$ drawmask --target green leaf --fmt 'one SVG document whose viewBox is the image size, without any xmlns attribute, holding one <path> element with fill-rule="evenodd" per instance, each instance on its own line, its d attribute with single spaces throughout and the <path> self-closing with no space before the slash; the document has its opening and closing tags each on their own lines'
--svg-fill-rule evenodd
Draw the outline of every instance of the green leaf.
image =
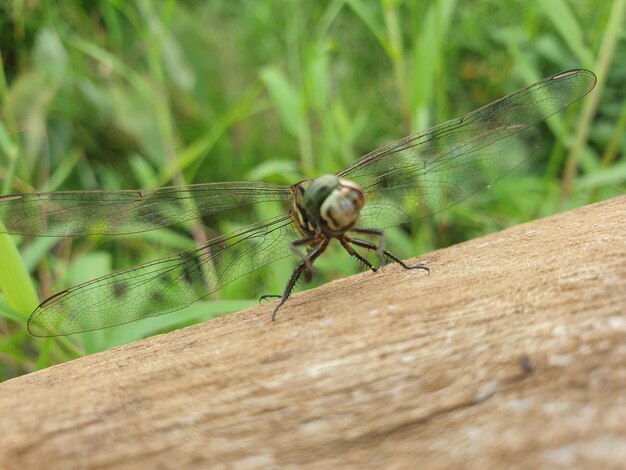
<svg viewBox="0 0 626 470">
<path fill-rule="evenodd" d="M 550 1 L 539 1 L 537 3 L 544 13 L 553 23 L 563 39 L 567 43 L 571 50 L 582 64 L 589 64 L 593 63 L 592 54 L 585 44 L 582 27 L 571 10 L 567 2 L 563 0 L 552 0 Z"/>
<path fill-rule="evenodd" d="M 55 82 L 60 83 L 64 77 L 68 63 L 68 55 L 59 37 L 55 31 L 48 28 L 46 28 L 38 32 L 33 53 L 33 60 L 36 68 L 44 73 Z"/>
<path fill-rule="evenodd" d="M 260 77 L 267 88 L 270 95 L 271 100 L 278 112 L 284 127 L 292 136 L 298 138 L 300 135 L 302 125 L 300 111 L 300 106 L 301 98 L 299 93 L 282 72 L 274 67 L 266 67 L 260 72 Z"/>
<path fill-rule="evenodd" d="M 10 236 L 4 233 L 0 233 L 0 287 L 9 304 L 13 309 L 26 317 L 35 309 L 39 302 L 29 274 L 24 265 L 17 249 Z M 1 225 L 0 230 L 5 229 Z"/>
</svg>

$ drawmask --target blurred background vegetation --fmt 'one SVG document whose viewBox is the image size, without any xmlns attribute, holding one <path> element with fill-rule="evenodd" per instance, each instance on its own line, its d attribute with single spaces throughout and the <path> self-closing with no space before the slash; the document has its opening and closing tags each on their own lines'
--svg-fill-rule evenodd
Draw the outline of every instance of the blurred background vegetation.
<svg viewBox="0 0 626 470">
<path fill-rule="evenodd" d="M 530 155 L 528 168 L 436 217 L 421 222 L 414 231 L 391 230 L 389 246 L 404 259 L 532 219 L 624 193 L 626 186 L 626 162 L 623 157 L 626 116 L 626 50 L 623 46 L 624 0 L 598 2 L 594 0 L 473 0 L 348 0 L 312 1 L 172 0 L 155 1 L 95 0 L 1 0 L 0 5 L 0 187 L 3 194 L 37 191 L 134 188 L 216 181 L 254 180 L 287 184 L 308 177 L 339 170 L 363 154 L 399 138 L 463 114 L 553 73 L 576 67 L 592 69 L 600 78 L 592 95 L 541 125 L 542 144 Z M 238 222 L 222 218 L 209 228 L 194 223 L 184 228 L 125 236 L 67 239 L 0 237 L 0 380 L 69 359 L 256 304 L 259 294 L 281 292 L 294 261 L 280 261 L 263 272 L 242 278 L 210 298 L 183 311 L 119 327 L 65 338 L 39 339 L 29 337 L 24 323 L 39 299 L 82 281 L 189 248 L 204 237 L 238 228 Z M 361 270 L 344 255 L 322 257 L 317 265 L 316 283 Z M 269 215 L 256 212 L 255 220 Z"/>
</svg>

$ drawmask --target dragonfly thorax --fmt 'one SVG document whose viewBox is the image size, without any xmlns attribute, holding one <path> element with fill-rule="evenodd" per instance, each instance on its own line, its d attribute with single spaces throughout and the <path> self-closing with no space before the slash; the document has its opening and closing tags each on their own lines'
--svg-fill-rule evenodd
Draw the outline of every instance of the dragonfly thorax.
<svg viewBox="0 0 626 470">
<path fill-rule="evenodd" d="M 304 233 L 311 234 L 321 231 L 330 235 L 340 235 L 355 226 L 365 202 L 365 196 L 363 191 L 357 184 L 330 174 L 321 176 L 312 180 L 306 180 L 297 184 L 295 193 L 294 206 L 292 213 L 297 224 Z"/>
</svg>

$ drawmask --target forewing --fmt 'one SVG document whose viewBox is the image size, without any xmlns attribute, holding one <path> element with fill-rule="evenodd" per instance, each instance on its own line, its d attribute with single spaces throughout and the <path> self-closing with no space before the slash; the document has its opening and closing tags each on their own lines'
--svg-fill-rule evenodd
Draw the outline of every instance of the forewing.
<svg viewBox="0 0 626 470">
<path fill-rule="evenodd" d="M 554 75 L 491 103 L 465 116 L 436 126 L 420 134 L 405 138 L 366 155 L 337 175 L 359 184 L 365 190 L 367 202 L 361 214 L 360 225 L 369 227 L 384 228 L 442 211 L 489 185 L 524 162 L 522 154 L 514 148 L 518 142 L 509 138 L 516 135 L 528 137 L 534 134 L 533 126 L 585 96 L 595 86 L 596 76 L 587 70 L 573 70 Z"/>
<path fill-rule="evenodd" d="M 94 234 L 113 235 L 146 231 L 176 224 L 199 217 L 203 217 L 227 210 L 265 202 L 284 201 L 290 198 L 289 188 L 285 186 L 248 182 L 236 183 L 213 183 L 176 187 L 167 187 L 147 190 L 101 191 L 34 193 L 0 197 L 0 232 L 36 236 L 74 236 Z"/>
<path fill-rule="evenodd" d="M 172 256 L 86 282 L 66 290 L 44 301 L 32 314 L 28 323 L 28 330 L 35 336 L 50 336 L 65 335 L 100 329 L 170 312 L 183 308 L 205 297 L 238 278 L 292 253 L 288 243 L 296 237 L 290 216 L 286 215 L 255 224 L 210 241 L 203 245 Z"/>
</svg>

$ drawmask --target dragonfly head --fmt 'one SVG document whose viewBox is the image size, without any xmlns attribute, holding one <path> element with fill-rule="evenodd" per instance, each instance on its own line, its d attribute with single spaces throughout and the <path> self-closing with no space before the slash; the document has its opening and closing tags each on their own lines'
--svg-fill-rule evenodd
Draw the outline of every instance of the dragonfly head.
<svg viewBox="0 0 626 470">
<path fill-rule="evenodd" d="M 310 185 L 306 188 L 304 196 L 304 205 L 307 212 L 320 228 L 327 231 L 331 234 L 340 234 L 352 228 L 357 221 L 365 202 L 365 196 L 363 190 L 356 184 L 333 175 L 323 175 L 311 181 Z"/>
</svg>

